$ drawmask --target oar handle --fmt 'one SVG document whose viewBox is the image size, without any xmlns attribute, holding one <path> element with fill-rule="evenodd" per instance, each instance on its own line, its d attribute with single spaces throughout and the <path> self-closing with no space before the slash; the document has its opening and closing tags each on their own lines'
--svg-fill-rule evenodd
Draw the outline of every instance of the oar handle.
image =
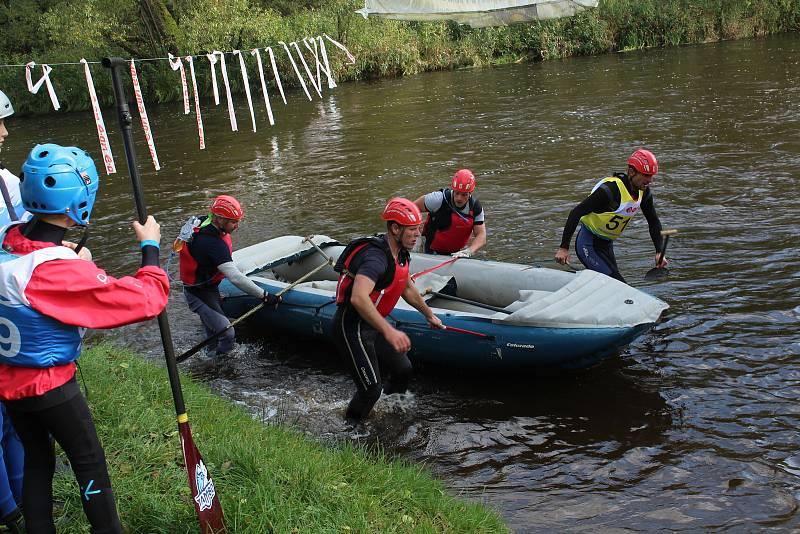
<svg viewBox="0 0 800 534">
<path fill-rule="evenodd" d="M 668 229 L 666 230 L 662 230 L 660 233 L 663 238 L 662 245 L 658 253 L 656 264 L 657 268 L 660 265 L 664 258 L 670 237 L 678 233 L 678 229 Z"/>
</svg>

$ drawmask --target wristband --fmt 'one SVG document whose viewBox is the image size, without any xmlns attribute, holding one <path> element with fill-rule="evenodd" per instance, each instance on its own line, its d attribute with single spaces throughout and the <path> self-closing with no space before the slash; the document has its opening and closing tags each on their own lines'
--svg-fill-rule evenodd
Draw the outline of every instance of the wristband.
<svg viewBox="0 0 800 534">
<path fill-rule="evenodd" d="M 158 242 L 154 240 L 144 240 L 140 242 L 140 248 L 144 248 L 146 246 L 153 246 L 158 249 L 160 250 L 160 246 Z"/>
</svg>

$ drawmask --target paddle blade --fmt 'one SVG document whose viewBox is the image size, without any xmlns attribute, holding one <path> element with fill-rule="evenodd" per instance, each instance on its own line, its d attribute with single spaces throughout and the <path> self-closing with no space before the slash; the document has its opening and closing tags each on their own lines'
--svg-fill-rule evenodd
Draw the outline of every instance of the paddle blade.
<svg viewBox="0 0 800 534">
<path fill-rule="evenodd" d="M 222 508 L 212 480 L 204 463 L 202 457 L 193 440 L 188 422 L 179 422 L 179 431 L 185 464 L 187 469 L 190 488 L 202 534 L 217 534 L 226 532 Z"/>
<path fill-rule="evenodd" d="M 654 267 L 648 271 L 645 275 L 645 280 L 652 281 L 661 281 L 667 278 L 669 273 L 669 269 L 665 267 Z"/>
</svg>

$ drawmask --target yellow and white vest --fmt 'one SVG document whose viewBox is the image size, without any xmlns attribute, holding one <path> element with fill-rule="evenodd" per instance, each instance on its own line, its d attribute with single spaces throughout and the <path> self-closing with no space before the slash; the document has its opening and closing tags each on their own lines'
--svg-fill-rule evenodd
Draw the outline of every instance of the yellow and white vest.
<svg viewBox="0 0 800 534">
<path fill-rule="evenodd" d="M 605 239 L 614 240 L 619 237 L 634 215 L 639 211 L 644 192 L 640 192 L 637 199 L 633 198 L 620 178 L 613 176 L 601 180 L 592 188 L 592 193 L 605 183 L 614 183 L 620 192 L 620 204 L 616 211 L 612 212 L 596 213 L 592 212 L 580 218 L 582 224 L 594 234 Z"/>
</svg>

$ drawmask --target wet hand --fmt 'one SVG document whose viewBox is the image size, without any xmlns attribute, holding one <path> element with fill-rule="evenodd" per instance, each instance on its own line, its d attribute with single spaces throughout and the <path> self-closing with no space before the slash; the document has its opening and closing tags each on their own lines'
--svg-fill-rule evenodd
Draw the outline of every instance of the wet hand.
<svg viewBox="0 0 800 534">
<path fill-rule="evenodd" d="M 411 347 L 411 341 L 405 333 L 394 328 L 392 328 L 385 336 L 386 340 L 397 353 L 405 353 L 409 351 Z"/>
<path fill-rule="evenodd" d="M 667 267 L 669 263 L 668 259 L 664 255 L 662 259 L 661 257 L 661 262 L 659 262 L 660 256 L 660 254 L 656 254 L 655 263 L 656 261 L 656 267 L 659 268 L 665 268 Z"/>
<path fill-rule="evenodd" d="M 463 249 L 458 251 L 451 254 L 451 257 L 456 258 L 469 258 L 472 256 L 472 252 L 470 248 L 465 248 Z"/>
<path fill-rule="evenodd" d="M 555 261 L 560 264 L 565 265 L 569 264 L 569 250 L 565 248 L 558 248 L 558 249 L 555 255 Z"/>
<path fill-rule="evenodd" d="M 277 305 L 282 301 L 282 297 L 275 295 L 269 293 L 265 291 L 262 299 L 266 305 L 270 306 L 273 305 L 277 308 Z"/>
<path fill-rule="evenodd" d="M 88 248 L 82 247 L 77 254 L 80 259 L 88 261 L 92 261 L 92 254 Z M 62 245 L 74 250 L 77 248 L 77 244 L 70 241 L 62 241 Z"/>
<path fill-rule="evenodd" d="M 431 315 L 431 316 L 426 317 L 428 323 L 431 328 L 438 329 L 444 329 L 445 327 L 442 322 L 440 318 L 435 315 Z"/>
<path fill-rule="evenodd" d="M 133 222 L 133 226 L 136 238 L 139 242 L 147 240 L 151 240 L 160 243 L 161 236 L 160 229 L 160 224 L 156 222 L 155 218 L 152 216 L 148 216 L 146 221 L 143 225 L 136 221 Z"/>
</svg>

